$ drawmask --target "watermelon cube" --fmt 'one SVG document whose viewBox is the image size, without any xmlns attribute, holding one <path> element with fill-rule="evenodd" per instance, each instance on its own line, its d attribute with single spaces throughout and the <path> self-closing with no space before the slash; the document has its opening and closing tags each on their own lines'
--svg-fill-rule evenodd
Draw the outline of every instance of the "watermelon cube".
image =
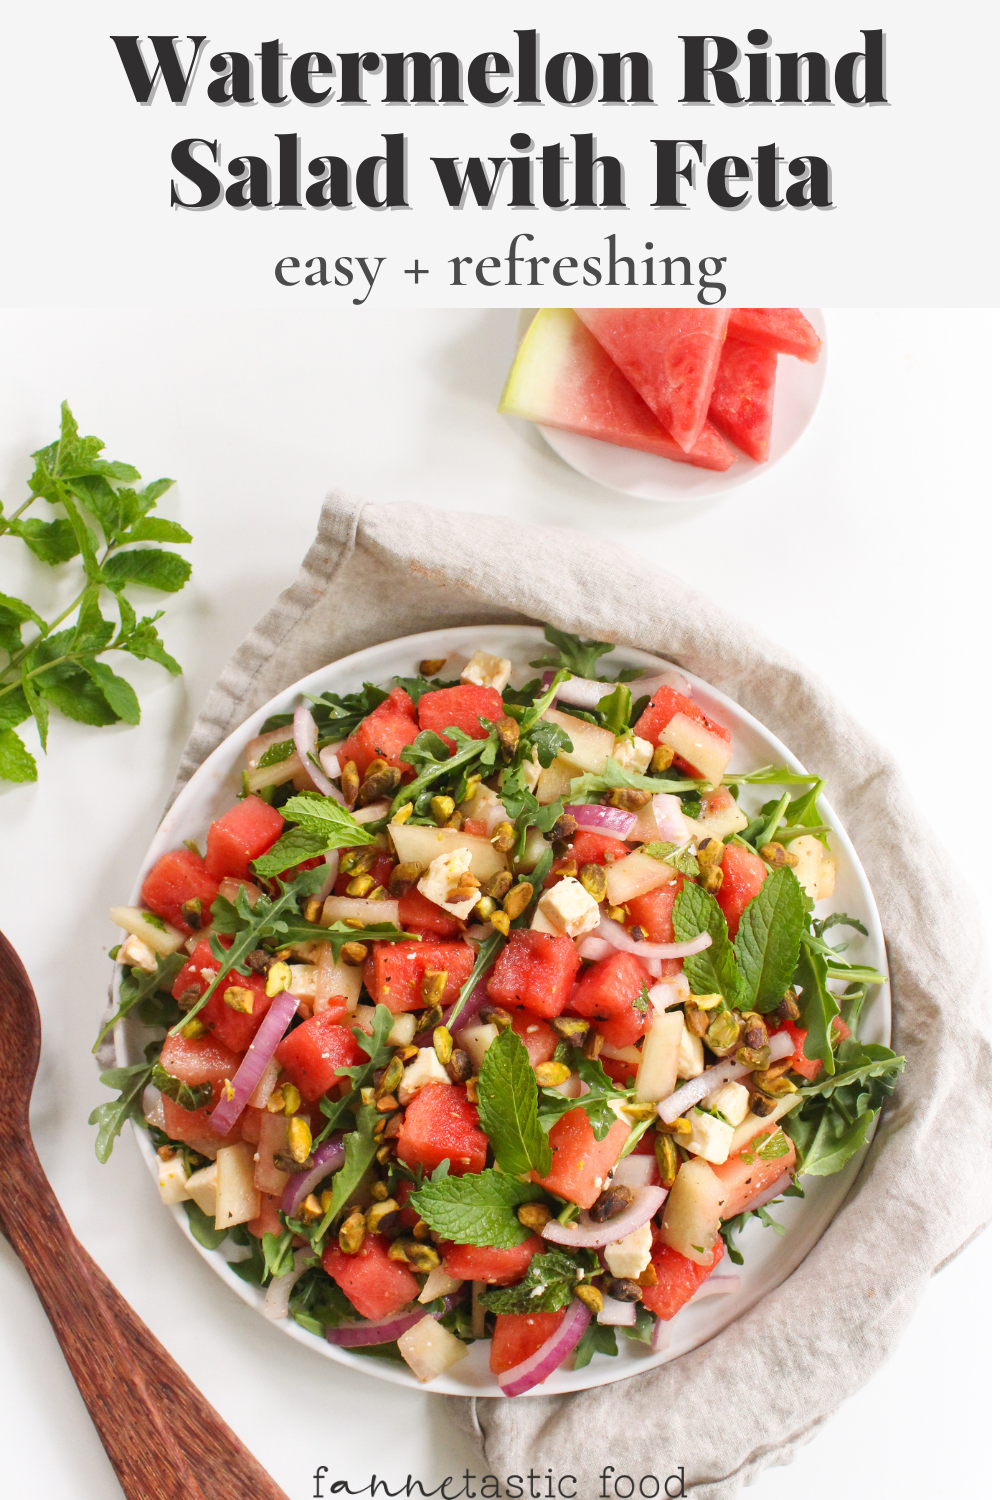
<svg viewBox="0 0 1000 1500">
<path fill-rule="evenodd" d="M 608 309 L 588 308 L 575 311 L 685 453 L 690 453 L 703 430 L 729 318 L 729 309 Z"/>
<path fill-rule="evenodd" d="M 678 880 L 631 899 L 625 907 L 629 926 L 638 925 L 645 931 L 648 940 L 655 943 L 671 943 L 675 941 L 672 914 L 675 900 L 689 877 L 679 874 Z"/>
<path fill-rule="evenodd" d="M 342 767 L 353 760 L 362 779 L 372 760 L 379 756 L 403 771 L 404 775 L 412 775 L 412 767 L 399 759 L 399 752 L 416 738 L 418 731 L 416 713 L 409 695 L 404 689 L 396 687 L 378 707 L 364 719 L 355 731 L 344 743 L 338 756 Z"/>
<path fill-rule="evenodd" d="M 746 1206 L 787 1172 L 794 1172 L 796 1158 L 795 1147 L 784 1137 L 788 1150 L 780 1157 L 762 1160 L 755 1153 L 750 1163 L 746 1163 L 738 1152 L 721 1165 L 712 1165 L 712 1170 L 719 1179 L 727 1194 L 722 1210 L 722 1219 L 729 1219 L 743 1212 Z M 762 1129 L 756 1140 L 781 1132 L 774 1126 L 768 1127 L 766 1121 L 762 1121 Z M 744 1153 L 749 1154 L 744 1146 Z"/>
<path fill-rule="evenodd" d="M 399 922 L 402 929 L 409 932 L 415 932 L 423 938 L 453 938 L 459 934 L 461 925 L 458 919 L 428 898 L 415 887 L 399 898 Z M 465 831 L 469 833 L 469 820 L 466 820 Z"/>
<path fill-rule="evenodd" d="M 208 832 L 206 863 L 209 874 L 217 879 L 249 877 L 248 863 L 264 854 L 278 839 L 284 824 L 282 814 L 254 795 L 247 797 L 210 825 Z"/>
<path fill-rule="evenodd" d="M 443 1258 L 443 1266 L 447 1274 L 458 1280 L 472 1280 L 499 1285 L 513 1284 L 523 1278 L 534 1255 L 544 1253 L 547 1245 L 536 1235 L 531 1235 L 519 1245 L 512 1248 L 502 1249 L 443 1242 L 438 1246 Z"/>
<path fill-rule="evenodd" d="M 335 1242 L 327 1246 L 322 1257 L 323 1268 L 329 1274 L 362 1317 L 373 1320 L 389 1317 L 415 1299 L 420 1289 L 420 1284 L 404 1263 L 389 1259 L 387 1242 L 378 1235 L 367 1233 L 364 1238 L 361 1249 L 356 1255 L 346 1255 Z"/>
<path fill-rule="evenodd" d="M 726 437 L 758 463 L 768 461 L 778 356 L 773 350 L 738 341 L 730 334 L 724 344 L 709 407 L 710 418 Z"/>
<path fill-rule="evenodd" d="M 568 1003 L 569 1007 L 576 1015 L 606 1020 L 628 1012 L 637 1000 L 641 1003 L 643 987 L 649 983 L 649 973 L 634 955 L 624 952 L 615 952 L 588 967 L 571 992 Z"/>
<path fill-rule="evenodd" d="M 591 332 L 571 309 L 542 309 L 536 315 L 521 344 L 501 399 L 499 411 L 547 426 L 716 471 L 726 471 L 734 458 L 711 424 L 707 422 L 688 453 L 673 438 Z"/>
<path fill-rule="evenodd" d="M 374 942 L 365 964 L 364 983 L 374 1002 L 385 1005 L 393 1014 L 422 1009 L 421 985 L 425 971 L 446 972 L 448 977 L 440 1003 L 445 1007 L 454 1003 L 463 985 L 470 975 L 475 962 L 475 955 L 470 945 L 461 941 L 406 941 L 397 943 Z"/>
<path fill-rule="evenodd" d="M 446 728 L 454 726 L 473 739 L 485 739 L 490 732 L 480 724 L 479 719 L 484 718 L 493 723 L 504 717 L 505 711 L 501 695 L 495 688 L 469 684 L 462 684 L 455 687 L 424 693 L 419 700 L 418 717 L 421 730 L 430 730 L 442 736 L 453 753 L 457 743 L 443 732 Z"/>
<path fill-rule="evenodd" d="M 561 1013 L 567 1001 L 581 960 L 572 939 L 562 934 L 552 935 L 537 931 L 518 929 L 511 933 L 509 940 L 501 951 L 487 985 L 490 998 L 510 1010 L 520 1005 L 545 1018 L 551 1018 Z"/>
<path fill-rule="evenodd" d="M 304 1022 L 283 1038 L 275 1052 L 275 1057 L 306 1101 L 316 1101 L 344 1077 L 337 1070 L 363 1062 L 365 1058 L 349 1026 L 341 1024 L 341 1010 L 337 1006 Z"/>
<path fill-rule="evenodd" d="M 726 918 L 731 940 L 735 938 L 741 916 L 746 907 L 762 888 L 769 871 L 763 860 L 749 850 L 737 844 L 728 844 L 725 849 L 721 863 L 723 882 L 715 896 Z"/>
<path fill-rule="evenodd" d="M 681 715 L 728 743 L 731 739 L 730 731 L 717 724 L 704 714 L 692 700 L 669 686 L 664 686 L 659 689 L 636 723 L 635 734 L 655 744 L 659 743 L 659 735 L 676 715 Z M 679 755 L 675 755 L 674 764 L 682 771 L 689 775 L 701 774 L 689 762 Z"/>
<path fill-rule="evenodd" d="M 629 1132 L 628 1126 L 616 1119 L 602 1140 L 596 1141 L 589 1119 L 583 1109 L 574 1109 L 561 1116 L 549 1132 L 549 1141 L 554 1155 L 550 1172 L 543 1178 L 533 1171 L 531 1177 L 547 1190 L 584 1208 L 590 1208 L 601 1192 L 604 1180 L 617 1160 Z"/>
<path fill-rule="evenodd" d="M 724 1252 L 723 1240 L 718 1236 L 714 1250 L 714 1257 L 707 1265 L 700 1265 L 688 1259 L 672 1248 L 655 1240 L 651 1253 L 651 1262 L 657 1277 L 656 1285 L 644 1288 L 642 1300 L 645 1307 L 662 1320 L 672 1319 L 690 1299 L 698 1288 L 713 1272 Z"/>
<path fill-rule="evenodd" d="M 203 925 L 209 925 L 211 904 L 218 894 L 219 881 L 209 871 L 205 861 L 196 853 L 187 849 L 173 850 L 162 856 L 142 885 L 141 902 L 171 925 L 190 935 L 199 922 L 191 923 L 181 910 L 188 901 L 201 900 Z"/>
<path fill-rule="evenodd" d="M 176 1035 L 168 1035 L 161 1050 L 160 1061 L 166 1072 L 193 1087 L 209 1082 L 214 1083 L 233 1078 L 241 1060 L 234 1052 L 211 1036 L 189 1039 Z"/>
<path fill-rule="evenodd" d="M 731 310 L 728 334 L 747 343 L 751 343 L 778 353 L 790 354 L 806 362 L 815 363 L 819 357 L 821 341 L 813 326 L 797 308 L 740 308 Z"/>
<path fill-rule="evenodd" d="M 520 1037 L 528 1052 L 530 1063 L 533 1068 L 552 1059 L 559 1041 L 557 1034 L 544 1020 L 534 1013 L 524 1008 L 517 1008 L 511 1014 L 512 1028 Z"/>
<path fill-rule="evenodd" d="M 498 1314 L 490 1350 L 490 1369 L 493 1374 L 499 1375 L 521 1363 L 535 1353 L 553 1336 L 563 1321 L 565 1313 L 565 1309 L 555 1312 L 519 1313 Z"/>
<path fill-rule="evenodd" d="M 608 1046 L 619 1049 L 635 1045 L 640 1037 L 649 1031 L 654 1013 L 652 1007 L 644 1014 L 632 1007 L 608 1019 L 593 1022 L 595 1030 L 603 1035 Z M 601 1060 L 606 1072 L 618 1082 L 622 1082 L 628 1074 L 635 1076 L 636 1064 L 618 1064 L 602 1055 Z M 624 1069 L 624 1072 L 614 1072 L 616 1068 Z"/>
<path fill-rule="evenodd" d="M 422 1088 L 406 1109 L 403 1125 L 397 1138 L 398 1158 L 413 1170 L 419 1165 L 428 1174 L 445 1159 L 449 1160 L 451 1175 L 481 1172 L 485 1167 L 488 1142 L 486 1135 L 479 1127 L 478 1110 L 468 1099 L 464 1087 L 433 1083 Z"/>
</svg>

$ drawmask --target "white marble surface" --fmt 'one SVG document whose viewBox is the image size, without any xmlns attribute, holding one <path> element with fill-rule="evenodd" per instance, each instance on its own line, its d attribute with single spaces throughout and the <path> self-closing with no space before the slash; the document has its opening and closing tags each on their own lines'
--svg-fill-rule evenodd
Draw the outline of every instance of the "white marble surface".
<svg viewBox="0 0 1000 1500">
<path fill-rule="evenodd" d="M 133 1305 L 294 1500 L 312 1495 L 317 1464 L 358 1487 L 375 1470 L 395 1488 L 411 1473 L 429 1485 L 482 1464 L 449 1429 L 439 1401 L 357 1378 L 285 1340 L 228 1295 L 159 1211 L 154 1188 L 127 1138 L 103 1169 L 95 1160 L 86 1115 L 104 1096 L 88 1054 L 107 979 L 108 906 L 123 895 L 158 819 L 189 724 L 228 655 L 289 579 L 309 541 L 323 492 L 336 483 L 383 502 L 412 500 L 602 533 L 688 578 L 807 660 L 897 755 L 935 830 L 979 893 L 987 888 L 988 846 L 968 833 L 986 770 L 962 771 L 963 748 L 976 768 L 988 743 L 989 313 L 827 310 L 832 367 L 815 424 L 780 468 L 723 500 L 684 508 L 624 500 L 567 471 L 530 430 L 494 415 L 513 339 L 512 312 L 330 314 L 7 311 L 0 313 L 0 494 L 18 503 L 31 449 L 52 440 L 59 400 L 68 396 L 82 426 L 151 478 L 166 471 L 180 480 L 163 508 L 193 531 L 193 583 L 166 606 L 165 639 L 186 668 L 179 683 L 146 666 L 128 670 L 144 704 L 141 727 L 91 730 L 56 719 L 37 786 L 0 789 L 0 910 L 3 927 L 31 971 L 43 1010 L 43 1055 L 32 1115 L 38 1151 L 76 1233 Z M 986 1486 L 989 1245 L 985 1236 L 936 1278 L 895 1354 L 871 1384 L 843 1407 L 789 1469 L 769 1471 L 755 1488 L 762 1497 L 979 1494 Z M 120 1493 L 26 1277 L 6 1245 L 0 1244 L 0 1493 L 110 1500 Z M 1 542 L 2 588 L 50 588 L 51 578 L 24 578 L 11 542 Z"/>
</svg>

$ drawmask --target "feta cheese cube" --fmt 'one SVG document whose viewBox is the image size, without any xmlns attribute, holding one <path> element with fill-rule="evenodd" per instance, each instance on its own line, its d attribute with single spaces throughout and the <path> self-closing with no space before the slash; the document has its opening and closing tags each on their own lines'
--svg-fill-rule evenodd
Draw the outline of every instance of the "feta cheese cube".
<svg viewBox="0 0 1000 1500">
<path fill-rule="evenodd" d="M 159 1159 L 158 1185 L 161 1200 L 166 1206 L 184 1201 L 192 1197 L 187 1185 L 188 1176 L 186 1172 L 183 1153 L 179 1153 L 169 1160 Z"/>
<path fill-rule="evenodd" d="M 747 1115 L 749 1107 L 749 1091 L 741 1082 L 729 1081 L 703 1098 L 702 1106 L 719 1114 L 734 1127 L 740 1125 Z"/>
<path fill-rule="evenodd" d="M 735 1131 L 733 1126 L 696 1107 L 685 1116 L 692 1126 L 691 1136 L 683 1138 L 685 1147 L 691 1155 L 701 1157 L 714 1164 L 723 1164 L 729 1156 Z"/>
<path fill-rule="evenodd" d="M 560 930 L 547 918 L 539 904 L 534 913 L 530 926 L 530 930 L 535 931 L 539 931 L 551 935 L 560 935 Z"/>
<path fill-rule="evenodd" d="M 647 1223 L 623 1238 L 606 1246 L 604 1254 L 609 1273 L 616 1278 L 634 1279 L 639 1276 L 649 1263 L 651 1258 L 652 1234 L 651 1224 Z"/>
<path fill-rule="evenodd" d="M 432 860 L 417 884 L 418 890 L 427 898 L 453 915 L 464 920 L 480 898 L 478 891 L 474 891 L 468 900 L 449 902 L 447 898 L 450 891 L 459 884 L 461 877 L 470 870 L 472 858 L 470 850 L 462 848 L 438 856 Z"/>
<path fill-rule="evenodd" d="M 574 938 L 594 929 L 600 923 L 600 908 L 598 903 L 575 877 L 566 877 L 544 893 L 538 904 L 538 909 L 557 931 Z"/>
<path fill-rule="evenodd" d="M 680 1079 L 687 1080 L 700 1075 L 704 1070 L 704 1054 L 702 1041 L 686 1027 L 682 1030 L 677 1075 Z"/>
<path fill-rule="evenodd" d="M 638 735 L 631 737 L 623 737 L 616 740 L 611 757 L 625 769 L 641 774 L 645 773 L 651 761 L 654 749 L 653 745 Z"/>
<path fill-rule="evenodd" d="M 140 938 L 131 934 L 121 946 L 117 959 L 122 965 L 141 968 L 144 972 L 155 973 L 156 969 L 156 957 L 152 949 Z"/>
<path fill-rule="evenodd" d="M 493 688 L 501 694 L 507 686 L 510 678 L 512 664 L 509 659 L 497 657 L 478 649 L 462 671 L 460 680 L 465 683 Z"/>
<path fill-rule="evenodd" d="M 412 1100 L 422 1087 L 432 1082 L 450 1084 L 451 1080 L 447 1072 L 437 1057 L 433 1047 L 427 1047 L 420 1050 L 420 1054 L 404 1071 L 397 1095 L 400 1104 L 405 1106 Z"/>
</svg>

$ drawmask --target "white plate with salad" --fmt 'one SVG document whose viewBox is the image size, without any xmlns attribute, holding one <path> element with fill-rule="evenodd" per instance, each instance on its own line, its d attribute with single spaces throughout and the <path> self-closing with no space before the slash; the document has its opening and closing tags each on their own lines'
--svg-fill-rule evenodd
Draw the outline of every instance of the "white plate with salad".
<svg viewBox="0 0 1000 1500">
<path fill-rule="evenodd" d="M 94 1112 L 102 1160 L 128 1117 L 175 1220 L 230 1288 L 305 1346 L 380 1378 L 445 1394 L 507 1396 L 588 1389 L 649 1369 L 705 1342 L 780 1284 L 816 1243 L 847 1193 L 902 1061 L 892 1055 L 885 950 L 871 890 L 819 777 L 733 701 L 648 652 L 588 644 L 550 629 L 504 626 L 440 630 L 371 648 L 311 674 L 252 715 L 200 767 L 167 814 L 147 854 L 129 906 L 117 909 L 115 1069 L 103 1076 L 120 1097 Z"/>
</svg>

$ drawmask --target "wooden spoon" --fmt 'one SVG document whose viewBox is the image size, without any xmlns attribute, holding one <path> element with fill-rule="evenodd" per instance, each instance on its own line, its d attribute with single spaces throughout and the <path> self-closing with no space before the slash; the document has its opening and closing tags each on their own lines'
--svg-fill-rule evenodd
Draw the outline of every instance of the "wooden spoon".
<svg viewBox="0 0 1000 1500">
<path fill-rule="evenodd" d="M 288 1500 L 142 1322 L 75 1238 L 41 1167 L 30 1137 L 28 1109 L 40 1051 L 40 1019 L 33 988 L 16 953 L 0 932 L 0 1226 L 29 1273 L 127 1499 L 131 1500 Z"/>
</svg>

